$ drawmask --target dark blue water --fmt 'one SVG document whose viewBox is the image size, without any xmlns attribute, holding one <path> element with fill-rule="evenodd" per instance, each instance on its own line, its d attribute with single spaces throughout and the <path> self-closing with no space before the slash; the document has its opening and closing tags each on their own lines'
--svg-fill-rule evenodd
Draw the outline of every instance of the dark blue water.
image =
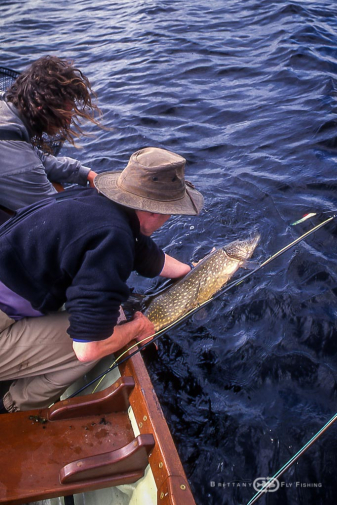
<svg viewBox="0 0 337 505">
<path fill-rule="evenodd" d="M 337 143 L 336 94 L 337 60 L 337 6 L 335 1 L 206 0 L 116 1 L 59 1 L 49 5 L 41 1 L 1 1 L 1 65 L 20 70 L 37 57 L 51 53 L 72 59 L 91 79 L 104 114 L 103 123 L 112 130 L 91 130 L 94 135 L 82 141 L 82 150 L 64 149 L 65 154 L 76 156 L 99 172 L 124 168 L 131 153 L 145 145 L 163 146 L 187 157 L 187 177 L 204 193 L 206 205 L 200 218 L 172 218 L 154 238 L 167 252 L 183 260 L 198 259 L 213 248 L 258 229 L 263 237 L 254 257 L 260 262 L 337 209 L 336 180 Z M 336 413 L 337 283 L 337 226 L 331 223 L 197 315 L 193 319 L 161 340 L 158 352 L 148 357 L 150 372 L 176 443 L 198 505 L 245 504 L 253 496 L 252 481 L 273 474 L 293 455 Z M 336 504 L 336 426 L 331 427 L 282 479 L 281 489 L 262 498 L 260 504 Z M 307 212 L 328 212 L 296 227 L 288 226 Z M 154 283 L 134 277 L 130 281 L 140 291 L 153 287 Z"/>
</svg>

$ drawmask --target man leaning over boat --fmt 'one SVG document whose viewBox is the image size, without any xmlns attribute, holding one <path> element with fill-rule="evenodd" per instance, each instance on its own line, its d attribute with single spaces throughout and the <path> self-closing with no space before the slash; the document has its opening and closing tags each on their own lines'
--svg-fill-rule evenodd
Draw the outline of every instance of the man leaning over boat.
<svg viewBox="0 0 337 505">
<path fill-rule="evenodd" d="M 94 180 L 96 188 L 79 188 L 67 190 L 21 210 L 0 228 L 0 381 L 14 380 L 0 405 L 3 413 L 47 407 L 61 395 L 67 387 L 94 366 L 97 360 L 120 349 L 134 339 L 138 341 L 154 334 L 153 324 L 141 313 L 137 311 L 131 321 L 118 325 L 121 315 L 121 304 L 127 300 L 129 293 L 127 279 L 133 270 L 146 277 L 160 276 L 171 278 L 178 278 L 188 273 L 191 267 L 165 254 L 149 236 L 164 224 L 172 214 L 198 215 L 203 205 L 203 196 L 184 179 L 185 158 L 161 148 L 149 147 L 133 153 L 125 170 L 99 174 Z"/>
</svg>

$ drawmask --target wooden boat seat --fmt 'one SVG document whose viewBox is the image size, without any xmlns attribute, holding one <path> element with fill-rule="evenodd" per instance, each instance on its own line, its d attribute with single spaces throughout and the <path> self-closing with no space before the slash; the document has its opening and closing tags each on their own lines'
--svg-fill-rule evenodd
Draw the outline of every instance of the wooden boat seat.
<svg viewBox="0 0 337 505">
<path fill-rule="evenodd" d="M 89 395 L 62 401 L 47 409 L 36 410 L 0 415 L 0 466 L 1 470 L 0 487 L 0 503 L 19 504 L 55 497 L 71 495 L 75 493 L 135 482 L 142 477 L 148 462 L 148 457 L 155 444 L 153 434 L 141 434 L 135 437 L 127 412 L 129 405 L 129 395 L 135 385 L 133 377 L 123 376 L 112 385 L 103 391 Z"/>
</svg>

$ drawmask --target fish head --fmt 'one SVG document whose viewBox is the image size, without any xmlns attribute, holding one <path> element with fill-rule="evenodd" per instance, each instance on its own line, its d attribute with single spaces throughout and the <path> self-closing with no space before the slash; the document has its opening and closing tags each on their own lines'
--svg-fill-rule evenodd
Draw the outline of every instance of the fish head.
<svg viewBox="0 0 337 505">
<path fill-rule="evenodd" d="M 249 259 L 252 255 L 260 239 L 260 234 L 256 234 L 244 240 L 236 240 L 230 243 L 223 247 L 223 249 L 229 257 L 234 259 L 238 261 L 245 261 Z"/>
</svg>

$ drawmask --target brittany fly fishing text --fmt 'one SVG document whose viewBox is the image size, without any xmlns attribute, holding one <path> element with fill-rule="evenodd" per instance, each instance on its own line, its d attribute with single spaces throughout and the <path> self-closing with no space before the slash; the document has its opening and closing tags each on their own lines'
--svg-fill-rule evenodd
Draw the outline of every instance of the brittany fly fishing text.
<svg viewBox="0 0 337 505">
<path fill-rule="evenodd" d="M 266 489 L 266 492 L 271 492 L 275 491 L 280 488 L 322 488 L 322 483 L 298 482 L 287 482 L 281 481 L 283 482 L 279 482 L 279 487 L 278 485 L 276 490 L 275 488 Z M 213 481 L 210 481 L 210 487 L 215 488 L 215 487 L 220 488 L 230 488 L 239 487 L 254 488 L 256 491 L 257 486 L 256 486 L 255 482 L 227 482 L 222 483 Z"/>
</svg>

